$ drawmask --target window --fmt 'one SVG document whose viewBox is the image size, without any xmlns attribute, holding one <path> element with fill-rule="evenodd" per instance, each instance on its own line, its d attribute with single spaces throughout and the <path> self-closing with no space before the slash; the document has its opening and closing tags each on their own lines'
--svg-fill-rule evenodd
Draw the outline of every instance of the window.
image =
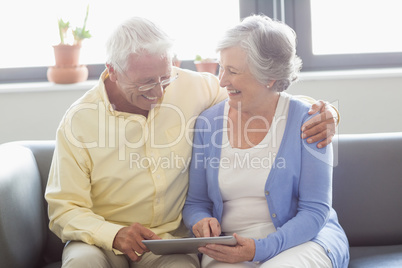
<svg viewBox="0 0 402 268">
<path fill-rule="evenodd" d="M 284 21 L 294 29 L 298 36 L 298 54 L 303 60 L 303 71 L 396 67 L 402 67 L 402 18 L 398 13 L 402 8 L 402 0 L 218 0 L 134 0 L 130 1 L 118 0 L 111 2 L 95 0 L 72 0 L 68 1 L 54 0 L 19 0 L 7 2 L 0 10 L 0 31 L 2 38 L 0 45 L 0 83 L 30 81 L 46 81 L 47 66 L 54 65 L 52 45 L 58 43 L 57 18 L 71 21 L 72 26 L 81 26 L 87 4 L 90 6 L 88 27 L 93 37 L 84 41 L 81 53 L 81 62 L 88 65 L 90 79 L 97 79 L 104 66 L 104 43 L 110 32 L 120 21 L 134 15 L 146 17 L 162 26 L 175 40 L 178 57 L 185 61 L 182 66 L 186 68 L 194 68 L 192 61 L 197 53 L 204 57 L 214 57 L 215 42 L 226 28 L 238 22 L 240 18 L 253 14 L 263 14 Z"/>
<path fill-rule="evenodd" d="M 255 0 L 250 4 L 248 0 L 240 0 L 241 18 L 253 13 L 262 13 L 277 19 L 284 21 L 296 31 L 298 38 L 298 54 L 303 60 L 303 71 L 335 70 L 346 69 L 379 68 L 402 67 L 402 22 L 402 18 L 399 14 L 402 7 L 402 1 L 398 0 Z"/>
<path fill-rule="evenodd" d="M 65 21 L 69 21 L 72 27 L 82 27 L 87 5 L 89 4 L 89 14 L 87 25 L 92 37 L 84 40 L 81 52 L 80 62 L 89 65 L 90 75 L 97 79 L 99 72 L 103 70 L 105 59 L 105 49 L 104 45 L 109 34 L 120 22 L 132 16 L 146 17 L 160 26 L 175 40 L 175 51 L 180 60 L 193 60 L 198 53 L 203 57 L 215 57 L 215 40 L 220 37 L 223 30 L 239 21 L 239 5 L 237 0 L 168 0 L 127 1 L 121 0 L 109 1 L 89 0 L 85 1 L 79 0 L 62 1 L 58 0 L 20 0 L 16 1 L 8 1 L 0 10 L 0 30 L 2 37 L 2 41 L 0 45 L 0 82 L 6 82 L 21 81 L 22 75 L 27 80 L 46 80 L 46 74 L 47 66 L 54 65 L 53 46 L 60 42 L 58 32 L 57 21 L 60 17 Z"/>
<path fill-rule="evenodd" d="M 312 50 L 314 55 L 348 54 L 361 53 L 379 53 L 402 52 L 402 34 L 397 25 L 402 26 L 402 16 L 399 15 L 402 8 L 402 1 L 398 0 L 359 0 L 339 0 L 333 1 L 311 0 Z"/>
</svg>

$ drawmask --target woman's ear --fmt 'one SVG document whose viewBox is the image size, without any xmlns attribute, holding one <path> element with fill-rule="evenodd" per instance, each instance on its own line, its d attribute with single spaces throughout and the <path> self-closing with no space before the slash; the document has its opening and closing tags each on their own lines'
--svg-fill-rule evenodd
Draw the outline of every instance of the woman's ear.
<svg viewBox="0 0 402 268">
<path fill-rule="evenodd" d="M 272 88 L 272 87 L 276 81 L 277 80 L 272 80 L 270 81 L 269 81 L 268 85 L 265 86 L 268 88 Z"/>
<path fill-rule="evenodd" d="M 116 71 L 111 64 L 106 64 L 106 66 L 108 70 L 109 75 L 109 79 L 113 82 L 116 82 L 117 80 L 117 76 Z"/>
</svg>

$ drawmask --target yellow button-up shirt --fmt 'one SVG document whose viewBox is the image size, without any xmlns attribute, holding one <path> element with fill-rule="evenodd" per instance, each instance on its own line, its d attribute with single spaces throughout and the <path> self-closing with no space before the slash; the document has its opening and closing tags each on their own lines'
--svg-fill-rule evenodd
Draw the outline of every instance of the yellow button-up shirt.
<svg viewBox="0 0 402 268">
<path fill-rule="evenodd" d="M 182 210 L 188 189 L 188 167 L 191 155 L 192 143 L 192 131 L 196 118 L 202 111 L 226 98 L 226 91 L 220 88 L 217 78 L 212 75 L 173 68 L 172 74 L 179 73 L 179 78 L 168 86 L 157 106 L 150 111 L 148 117 L 116 111 L 108 100 L 104 82 L 107 76 L 107 70 L 102 74 L 98 84 L 72 105 L 63 118 L 57 131 L 56 146 L 45 195 L 49 207 L 50 229 L 64 241 L 77 240 L 111 250 L 115 236 L 121 228 L 137 222 L 148 228 L 164 239 L 177 235 L 182 226 Z"/>
</svg>

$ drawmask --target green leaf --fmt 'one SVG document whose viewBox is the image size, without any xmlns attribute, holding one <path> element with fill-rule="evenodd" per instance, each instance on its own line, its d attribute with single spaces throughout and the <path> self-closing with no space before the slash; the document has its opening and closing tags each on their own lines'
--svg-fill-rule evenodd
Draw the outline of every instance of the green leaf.
<svg viewBox="0 0 402 268">
<path fill-rule="evenodd" d="M 61 44 L 64 44 L 65 42 L 66 34 L 70 26 L 70 24 L 67 20 L 67 22 L 65 22 L 61 19 L 58 20 L 59 33 Z"/>
<path fill-rule="evenodd" d="M 75 30 L 73 30 L 74 39 L 78 41 L 81 40 L 88 38 L 92 37 L 91 36 L 91 35 L 88 30 L 84 30 L 83 28 L 76 27 Z"/>
</svg>

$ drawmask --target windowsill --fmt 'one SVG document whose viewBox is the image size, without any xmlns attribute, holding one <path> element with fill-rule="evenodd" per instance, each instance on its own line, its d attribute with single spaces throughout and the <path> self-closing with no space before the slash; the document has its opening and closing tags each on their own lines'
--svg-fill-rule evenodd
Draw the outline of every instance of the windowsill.
<svg viewBox="0 0 402 268">
<path fill-rule="evenodd" d="M 391 68 L 389 69 L 378 69 L 356 70 L 334 71 L 308 72 L 302 72 L 300 75 L 300 80 L 304 81 L 344 79 L 362 79 L 385 78 L 402 78 L 402 68 Z M 46 92 L 69 91 L 84 91 L 88 90 L 97 83 L 97 80 L 89 80 L 84 82 L 73 84 L 56 84 L 48 82 L 17 83 L 4 84 L 0 84 L 0 94 L 5 93 L 14 93 L 37 92 Z"/>
<path fill-rule="evenodd" d="M 49 82 L 40 82 L 22 83 L 18 83 L 0 84 L 0 93 L 14 93 L 37 92 L 48 92 L 53 91 L 51 92 L 64 91 L 84 91 L 88 90 L 96 84 L 97 80 L 86 80 L 88 81 L 78 83 L 70 84 L 57 84 Z"/>
<path fill-rule="evenodd" d="M 368 69 L 350 70 L 328 71 L 303 72 L 300 75 L 300 80 L 306 81 L 321 80 L 326 80 L 343 79 L 341 80 L 350 79 L 357 79 L 390 78 L 398 78 L 402 77 L 402 68 L 385 68 L 381 69 Z"/>
</svg>

